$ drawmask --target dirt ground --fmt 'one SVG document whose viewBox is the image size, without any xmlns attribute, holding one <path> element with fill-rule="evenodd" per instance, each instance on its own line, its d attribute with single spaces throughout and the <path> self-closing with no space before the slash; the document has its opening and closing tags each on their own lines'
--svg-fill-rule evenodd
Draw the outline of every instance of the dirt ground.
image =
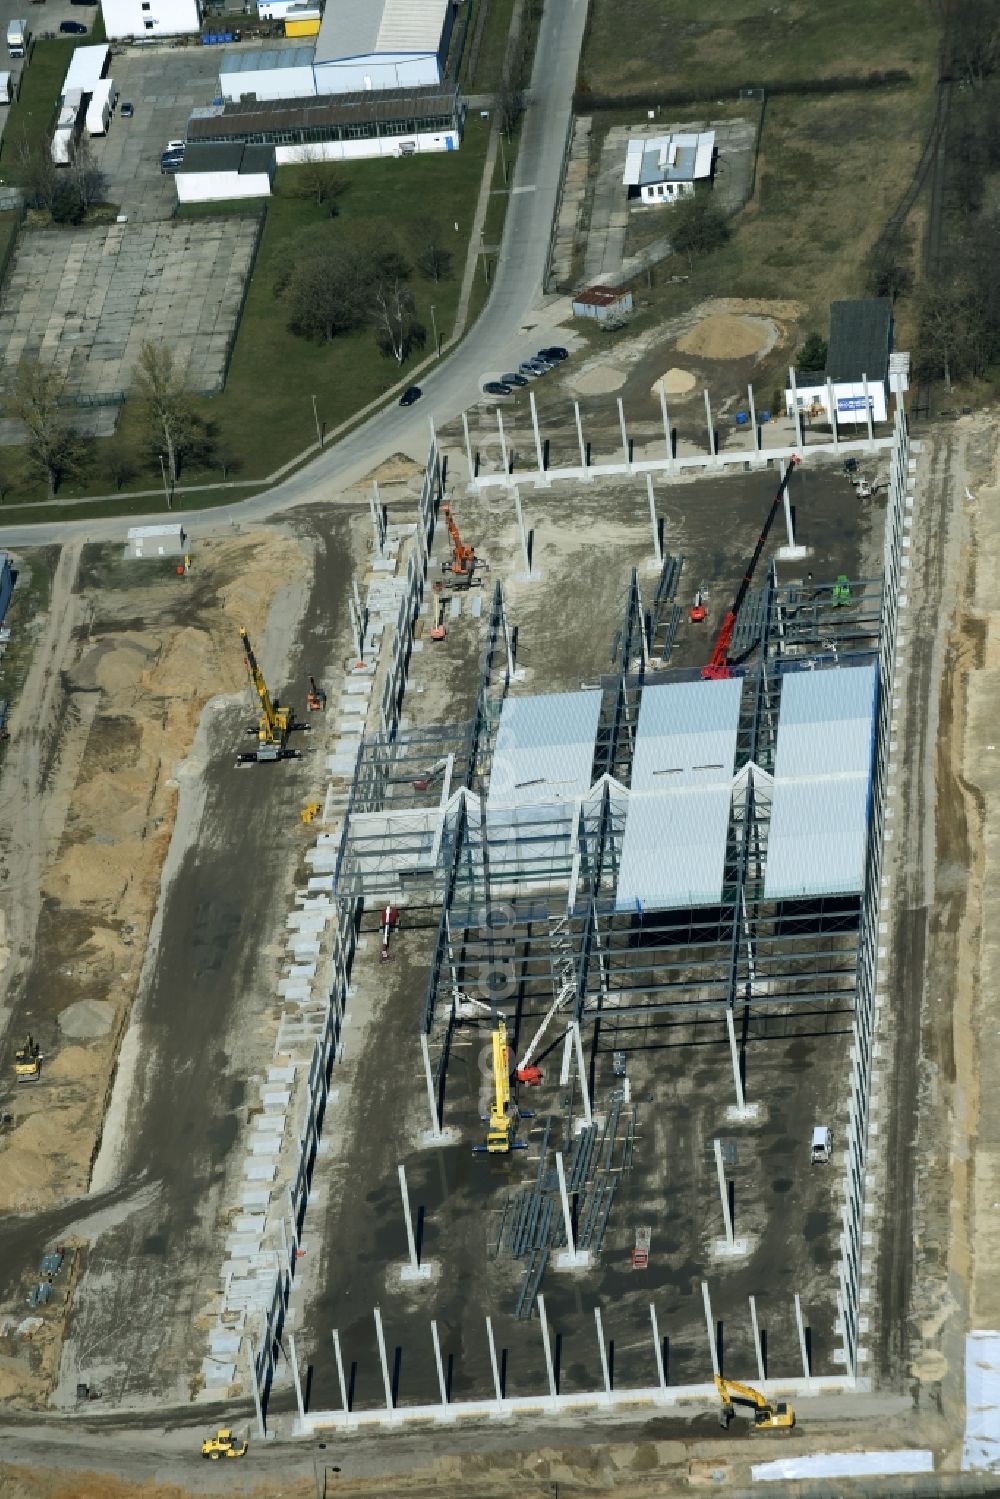
<svg viewBox="0 0 1000 1499">
<path fill-rule="evenodd" d="M 0 977 L 7 1004 L 13 1007 L 7 1050 L 28 1029 L 40 1043 L 44 1059 L 40 1082 L 15 1088 L 5 1072 L 2 1108 L 10 1121 L 0 1135 L 0 1213 L 39 1213 L 86 1193 L 99 1142 L 119 1047 L 137 987 L 177 804 L 174 766 L 189 753 L 202 707 L 214 695 L 238 693 L 247 686 L 238 629 L 260 632 L 277 587 L 306 575 L 307 555 L 292 535 L 260 531 L 207 540 L 196 548 L 191 573 L 179 578 L 173 561 L 124 562 L 117 547 L 85 547 L 60 560 L 49 615 L 60 627 L 40 647 L 47 672 L 41 685 L 29 681 L 14 714 L 3 811 L 15 817 L 25 798 L 37 795 L 38 820 L 17 819 L 19 837 L 5 840 L 4 907 L 17 899 L 38 870 L 40 899 L 35 930 L 19 933 L 29 955 L 23 969 L 11 962 Z M 33 1399 L 50 1383 L 58 1360 L 58 1299 L 52 1299 L 28 1359 L 15 1357 L 16 1323 L 0 1321 L 0 1397 L 21 1394 Z M 12 780 L 21 794 L 13 806 L 8 799 Z M 39 702 L 34 685 L 52 697 Z"/>
</svg>

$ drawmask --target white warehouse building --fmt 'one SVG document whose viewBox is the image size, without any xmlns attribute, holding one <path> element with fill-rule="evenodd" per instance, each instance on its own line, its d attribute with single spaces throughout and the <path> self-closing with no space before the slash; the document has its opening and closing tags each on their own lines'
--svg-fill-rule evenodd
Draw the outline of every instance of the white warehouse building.
<svg viewBox="0 0 1000 1499">
<path fill-rule="evenodd" d="M 711 130 L 697 133 L 675 133 L 665 136 L 632 139 L 628 142 L 623 184 L 628 188 L 628 198 L 639 198 L 643 204 L 656 206 L 673 203 L 694 193 L 696 182 L 711 179 L 715 152 L 715 132 Z"/>
<path fill-rule="evenodd" d="M 151 38 L 198 33 L 201 26 L 201 12 L 199 0 L 100 0 L 106 33 L 109 39 Z"/>
<path fill-rule="evenodd" d="M 440 86 L 443 78 L 455 9 L 453 0 L 327 0 L 315 54 L 316 92 L 322 94 Z"/>
<path fill-rule="evenodd" d="M 313 97 L 316 93 L 313 64 L 315 46 L 308 44 L 294 47 L 230 52 L 225 55 L 220 64 L 219 81 L 220 95 L 227 102 L 238 103 L 242 100 L 259 101 Z"/>
</svg>

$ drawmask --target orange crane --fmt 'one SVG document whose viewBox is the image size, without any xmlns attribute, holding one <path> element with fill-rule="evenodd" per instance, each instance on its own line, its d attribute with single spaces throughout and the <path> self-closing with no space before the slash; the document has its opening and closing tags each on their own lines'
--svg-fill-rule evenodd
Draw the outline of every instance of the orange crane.
<svg viewBox="0 0 1000 1499">
<path fill-rule="evenodd" d="M 794 469 L 801 461 L 798 456 L 792 454 L 742 581 L 732 605 L 724 617 L 715 642 L 711 658 L 701 671 L 702 678 L 709 680 L 723 680 L 732 677 L 732 670 L 728 655 L 733 636 L 736 620 L 750 586 L 753 576 Z"/>
<path fill-rule="evenodd" d="M 441 509 L 446 520 L 453 551 L 451 562 L 442 563 L 442 571 L 450 573 L 461 580 L 466 587 L 471 583 L 477 560 L 474 548 L 462 542 L 461 536 L 452 514 L 450 506 L 446 504 Z"/>
</svg>

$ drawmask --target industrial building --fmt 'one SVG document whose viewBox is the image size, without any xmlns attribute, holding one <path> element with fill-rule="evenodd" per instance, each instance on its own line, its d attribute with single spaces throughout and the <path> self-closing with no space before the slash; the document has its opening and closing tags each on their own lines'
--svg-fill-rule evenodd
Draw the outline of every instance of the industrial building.
<svg viewBox="0 0 1000 1499">
<path fill-rule="evenodd" d="M 107 38 L 114 40 L 137 40 L 199 33 L 201 25 L 201 9 L 199 0 L 102 0 L 102 12 Z"/>
<path fill-rule="evenodd" d="M 304 157 L 340 160 L 457 150 L 461 142 L 466 108 L 458 92 L 429 88 L 396 93 L 390 92 L 274 100 L 266 102 L 234 102 L 194 110 L 188 120 L 187 141 L 273 145 L 278 165 L 303 161 Z"/>
<path fill-rule="evenodd" d="M 271 195 L 275 170 L 275 151 L 274 146 L 191 142 L 186 149 L 183 162 L 174 177 L 179 202 L 211 202 L 266 197 Z"/>
<path fill-rule="evenodd" d="M 889 397 L 908 390 L 909 355 L 892 353 L 894 323 L 891 300 L 885 298 L 836 301 L 830 305 L 830 331 L 826 364 L 824 371 L 793 371 L 785 394 L 786 410 L 790 416 L 797 409 L 809 418 L 830 421 L 834 411 L 838 425 L 863 425 L 870 419 L 884 423 L 889 417 Z"/>
<path fill-rule="evenodd" d="M 628 142 L 623 182 L 628 190 L 628 197 L 650 206 L 670 204 L 694 193 L 696 182 L 711 180 L 715 153 L 715 132 L 710 130 L 698 133 L 673 133 L 667 136 L 633 139 Z"/>
<path fill-rule="evenodd" d="M 353 93 L 359 90 L 395 90 L 442 85 L 455 8 L 453 0 L 328 0 L 314 55 L 317 93 Z"/>
<path fill-rule="evenodd" d="M 314 97 L 316 92 L 313 68 L 314 44 L 308 43 L 299 46 L 228 52 L 221 61 L 219 75 L 219 92 L 223 100 L 229 102 L 256 102 Z"/>
</svg>

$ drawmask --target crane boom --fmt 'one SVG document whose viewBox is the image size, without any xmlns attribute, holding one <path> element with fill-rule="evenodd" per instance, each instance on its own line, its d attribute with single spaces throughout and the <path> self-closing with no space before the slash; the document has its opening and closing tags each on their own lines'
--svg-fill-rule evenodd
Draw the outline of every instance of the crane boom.
<svg viewBox="0 0 1000 1499">
<path fill-rule="evenodd" d="M 255 729 L 251 728 L 248 732 L 256 732 L 259 747 L 258 751 L 239 756 L 240 763 L 255 761 L 281 759 L 295 757 L 297 753 L 286 748 L 288 737 L 295 726 L 293 713 L 290 707 L 280 706 L 273 702 L 262 671 L 254 653 L 247 630 L 241 626 L 240 633 L 249 680 L 260 706 L 260 716 Z"/>
<path fill-rule="evenodd" d="M 488 1153 L 505 1153 L 510 1151 L 513 1139 L 514 1113 L 511 1103 L 511 1095 L 508 1052 L 505 1020 L 498 1016 L 492 1035 L 492 1056 L 494 1091 L 494 1100 L 490 1116 L 486 1147 Z"/>
<path fill-rule="evenodd" d="M 474 547 L 463 542 L 449 505 L 445 504 L 442 508 L 447 524 L 449 536 L 452 544 L 453 556 L 450 564 L 442 564 L 444 570 L 464 578 L 467 582 L 471 581 L 477 561 Z"/>
<path fill-rule="evenodd" d="M 737 618 L 745 599 L 779 507 L 783 499 L 794 468 L 802 461 L 794 453 L 790 459 L 779 487 L 774 497 L 764 525 L 732 605 L 724 617 L 709 662 L 702 668 L 701 677 L 707 680 L 723 680 L 731 677 L 732 672 L 728 657 Z"/>
</svg>

